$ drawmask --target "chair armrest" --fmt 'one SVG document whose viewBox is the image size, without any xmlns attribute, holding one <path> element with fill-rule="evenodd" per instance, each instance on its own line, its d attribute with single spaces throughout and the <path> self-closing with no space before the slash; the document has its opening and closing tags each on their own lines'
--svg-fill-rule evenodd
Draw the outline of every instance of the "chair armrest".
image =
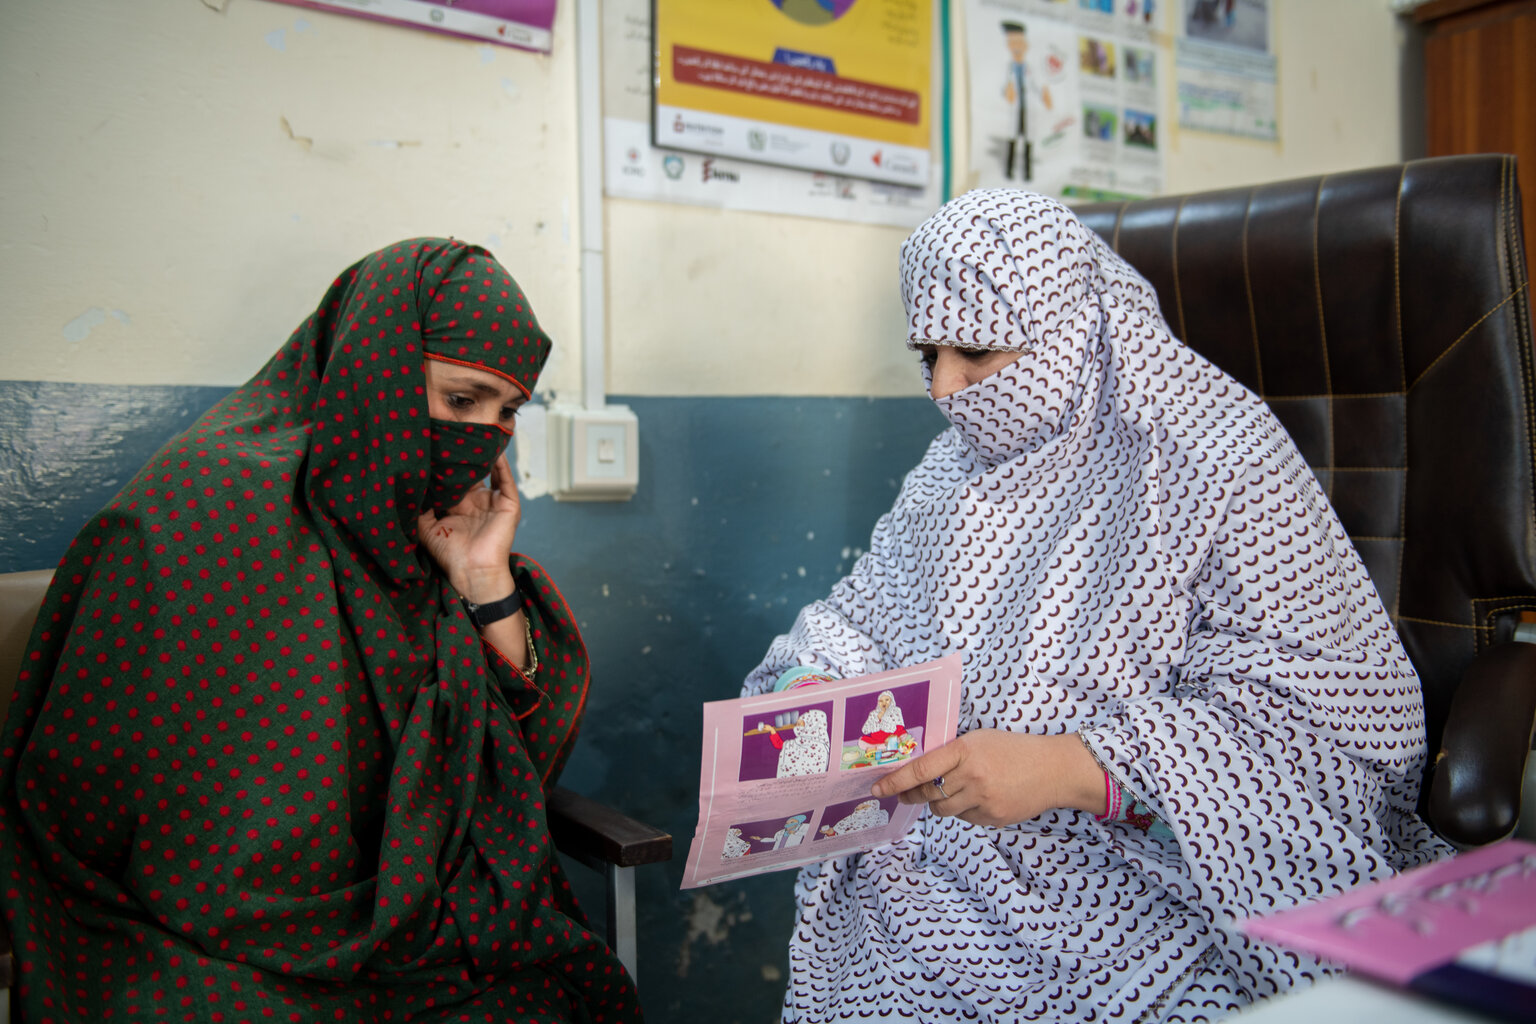
<svg viewBox="0 0 1536 1024">
<path fill-rule="evenodd" d="M 669 861 L 672 856 L 673 839 L 670 834 L 631 818 L 614 809 L 557 785 L 547 794 L 547 819 L 557 848 L 589 865 L 601 864 L 625 867 Z"/>
<path fill-rule="evenodd" d="M 1536 728 L 1536 644 L 1509 641 L 1493 645 L 1478 655 L 1467 669 L 1453 697 L 1436 760 L 1428 806 L 1429 821 L 1440 834 L 1458 846 L 1479 846 L 1511 834 L 1518 821 L 1525 764 Z"/>
</svg>

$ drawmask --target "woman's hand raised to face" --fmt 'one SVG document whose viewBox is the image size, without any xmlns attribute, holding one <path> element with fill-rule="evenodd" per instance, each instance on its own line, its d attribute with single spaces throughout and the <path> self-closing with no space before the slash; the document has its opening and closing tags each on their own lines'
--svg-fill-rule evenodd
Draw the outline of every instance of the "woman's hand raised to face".
<svg viewBox="0 0 1536 1024">
<path fill-rule="evenodd" d="M 494 463 L 488 487 L 478 486 L 440 518 L 430 508 L 418 518 L 418 538 L 462 597 L 477 603 L 493 602 L 507 596 L 514 590 L 509 559 L 521 515 L 520 497 L 516 488 L 514 475 L 504 453 Z"/>
<path fill-rule="evenodd" d="M 975 825 L 1004 826 L 1026 821 L 1054 808 L 1074 808 L 1101 815 L 1106 810 L 1102 771 L 1075 734 L 1043 736 L 984 729 L 969 732 L 887 774 L 874 784 L 871 794 L 880 799 L 897 793 L 904 804 L 928 802 L 936 814 L 958 817 Z M 942 792 L 933 780 L 942 778 Z"/>
</svg>

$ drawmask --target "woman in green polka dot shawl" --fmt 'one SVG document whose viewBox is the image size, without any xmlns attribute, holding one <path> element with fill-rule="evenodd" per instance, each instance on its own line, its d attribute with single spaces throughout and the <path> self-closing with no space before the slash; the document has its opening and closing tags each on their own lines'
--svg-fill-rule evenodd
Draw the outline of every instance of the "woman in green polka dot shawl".
<svg viewBox="0 0 1536 1024">
<path fill-rule="evenodd" d="M 504 449 L 551 346 L 516 283 L 485 250 L 451 240 L 413 239 L 374 253 L 343 273 L 268 365 L 168 444 L 74 540 L 43 606 L 5 728 L 0 792 L 0 896 L 19 961 L 18 995 L 25 1021 L 629 1021 L 640 1017 L 631 979 L 576 909 L 547 833 L 544 794 L 571 750 L 588 685 L 588 658 L 568 607 L 539 565 L 511 551 L 520 509 Z"/>
</svg>

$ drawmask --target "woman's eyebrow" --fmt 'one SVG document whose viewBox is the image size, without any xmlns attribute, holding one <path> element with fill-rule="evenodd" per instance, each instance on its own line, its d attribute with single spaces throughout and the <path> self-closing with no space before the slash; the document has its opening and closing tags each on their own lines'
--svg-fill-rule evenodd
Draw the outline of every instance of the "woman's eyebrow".
<svg viewBox="0 0 1536 1024">
<path fill-rule="evenodd" d="M 488 382 L 473 378 L 451 377 L 446 379 L 446 383 L 451 387 L 472 390 L 478 393 L 495 397 L 500 397 L 506 393 L 507 389 L 498 387 Z M 519 394 L 519 398 L 524 397 Z"/>
</svg>

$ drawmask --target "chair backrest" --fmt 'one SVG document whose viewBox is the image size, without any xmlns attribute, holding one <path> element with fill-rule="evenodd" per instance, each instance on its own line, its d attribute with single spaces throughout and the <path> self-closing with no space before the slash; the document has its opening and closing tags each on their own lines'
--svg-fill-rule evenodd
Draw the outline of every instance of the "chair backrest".
<svg viewBox="0 0 1536 1024">
<path fill-rule="evenodd" d="M 8 712 L 11 698 L 33 625 L 54 570 L 32 570 L 0 574 L 0 722 Z"/>
<path fill-rule="evenodd" d="M 1523 612 L 1536 612 L 1536 503 L 1533 498 L 1536 404 L 1530 312 L 1514 157 L 1486 155 L 1443 158 L 1241 189 L 1081 207 L 1076 212 L 1154 285 L 1173 333 L 1263 397 L 1277 413 L 1316 473 L 1360 552 L 1423 680 L 1431 751 L 1437 749 L 1451 697 L 1465 667 L 1490 643 L 1509 639 Z"/>
</svg>

